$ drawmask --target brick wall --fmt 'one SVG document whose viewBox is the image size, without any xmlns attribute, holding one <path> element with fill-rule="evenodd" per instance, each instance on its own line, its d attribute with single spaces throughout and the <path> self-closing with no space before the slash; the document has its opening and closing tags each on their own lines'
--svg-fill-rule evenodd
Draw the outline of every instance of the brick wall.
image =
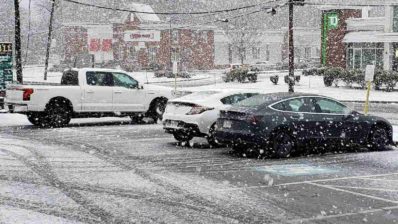
<svg viewBox="0 0 398 224">
<path fill-rule="evenodd" d="M 333 12 L 338 14 L 339 18 L 339 24 L 337 29 L 332 29 L 328 31 L 327 39 L 326 56 L 327 54 L 326 62 L 326 66 L 346 68 L 346 47 L 343 41 L 344 37 L 347 32 L 347 27 L 346 20 L 350 18 L 361 18 L 361 10 L 344 9 L 342 10 L 324 11 L 322 15 L 322 28 L 324 27 L 324 20 L 323 20 L 325 13 Z M 324 32 L 323 28 L 322 30 L 322 37 Z M 323 45 L 322 41 L 320 45 Z M 323 46 L 320 47 L 323 49 Z"/>
</svg>

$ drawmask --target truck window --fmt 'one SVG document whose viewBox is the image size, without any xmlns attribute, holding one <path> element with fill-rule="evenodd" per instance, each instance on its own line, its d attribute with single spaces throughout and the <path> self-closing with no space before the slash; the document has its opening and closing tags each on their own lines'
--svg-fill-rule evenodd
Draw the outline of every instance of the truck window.
<svg viewBox="0 0 398 224">
<path fill-rule="evenodd" d="M 115 86 L 123 87 L 128 88 L 138 88 L 138 82 L 136 80 L 129 76 L 125 74 L 121 73 L 113 73 L 114 77 L 114 82 Z"/>
<path fill-rule="evenodd" d="M 76 86 L 80 85 L 79 84 L 78 75 L 78 73 L 79 72 L 70 70 L 71 71 L 65 71 L 62 77 L 61 81 L 61 85 Z"/>
<path fill-rule="evenodd" d="M 86 76 L 87 85 L 94 86 L 113 86 L 113 78 L 112 73 L 104 72 L 88 72 L 87 71 Z"/>
</svg>

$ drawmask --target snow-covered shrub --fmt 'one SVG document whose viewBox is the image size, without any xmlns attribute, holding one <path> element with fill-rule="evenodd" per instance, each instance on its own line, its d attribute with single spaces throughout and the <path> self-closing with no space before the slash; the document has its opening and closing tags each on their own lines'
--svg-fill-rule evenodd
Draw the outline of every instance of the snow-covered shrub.
<svg viewBox="0 0 398 224">
<path fill-rule="evenodd" d="M 340 80 L 347 75 L 347 71 L 345 69 L 337 67 L 329 67 L 331 68 L 327 68 L 324 73 L 324 82 L 325 86 L 329 87 L 330 86 L 334 83 L 337 87 L 338 85 L 339 80 Z"/>
<path fill-rule="evenodd" d="M 270 77 L 270 81 L 275 85 L 277 85 L 279 80 L 279 76 L 278 75 L 274 75 Z"/>
</svg>

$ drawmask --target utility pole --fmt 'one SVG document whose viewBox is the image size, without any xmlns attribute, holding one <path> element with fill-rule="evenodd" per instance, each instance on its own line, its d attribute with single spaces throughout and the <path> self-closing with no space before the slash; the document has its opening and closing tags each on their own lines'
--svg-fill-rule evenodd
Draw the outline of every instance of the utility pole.
<svg viewBox="0 0 398 224">
<path fill-rule="evenodd" d="M 53 19 L 54 15 L 55 5 L 55 0 L 52 0 L 50 1 L 52 5 L 50 17 L 49 28 L 48 39 L 46 53 L 45 63 L 44 80 L 47 80 L 48 65 L 49 61 L 50 50 L 51 46 L 52 32 Z"/>
<path fill-rule="evenodd" d="M 21 43 L 21 37 L 20 20 L 19 1 L 20 0 L 14 0 L 15 14 L 15 40 L 16 60 L 16 68 L 17 78 L 17 82 L 22 84 L 23 82 L 22 62 Z"/>
<path fill-rule="evenodd" d="M 294 0 L 289 0 L 289 23 L 288 34 L 289 38 L 288 42 L 289 48 L 289 83 L 288 81 L 289 88 L 288 92 L 293 93 L 294 91 L 295 80 L 294 73 L 294 35 L 293 29 L 294 15 Z"/>
</svg>

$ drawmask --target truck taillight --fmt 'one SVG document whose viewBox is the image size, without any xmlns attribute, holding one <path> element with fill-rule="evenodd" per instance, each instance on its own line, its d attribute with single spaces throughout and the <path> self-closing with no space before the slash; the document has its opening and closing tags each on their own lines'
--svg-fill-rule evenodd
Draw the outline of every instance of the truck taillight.
<svg viewBox="0 0 398 224">
<path fill-rule="evenodd" d="M 30 101 L 31 96 L 34 92 L 34 90 L 30 88 L 25 88 L 27 89 L 23 89 L 23 101 Z"/>
</svg>

